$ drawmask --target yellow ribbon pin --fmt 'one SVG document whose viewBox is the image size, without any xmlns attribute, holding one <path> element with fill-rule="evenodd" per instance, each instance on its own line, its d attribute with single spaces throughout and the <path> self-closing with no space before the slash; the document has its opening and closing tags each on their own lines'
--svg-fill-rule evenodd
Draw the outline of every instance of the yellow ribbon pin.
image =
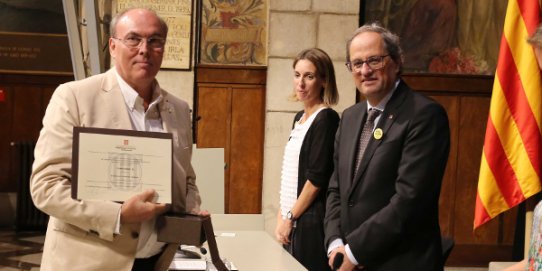
<svg viewBox="0 0 542 271">
<path fill-rule="evenodd" d="M 376 129 L 375 130 L 373 134 L 374 138 L 377 140 L 381 139 L 383 135 L 383 133 L 382 129 L 378 128 Z"/>
</svg>

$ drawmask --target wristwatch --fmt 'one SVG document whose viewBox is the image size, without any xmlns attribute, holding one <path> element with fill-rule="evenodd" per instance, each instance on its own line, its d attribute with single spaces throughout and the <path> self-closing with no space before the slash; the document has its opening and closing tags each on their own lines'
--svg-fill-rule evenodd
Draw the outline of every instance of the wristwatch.
<svg viewBox="0 0 542 271">
<path fill-rule="evenodd" d="M 292 212 L 290 211 L 288 211 L 286 215 L 286 217 L 288 220 L 295 221 L 295 219 Z"/>
</svg>

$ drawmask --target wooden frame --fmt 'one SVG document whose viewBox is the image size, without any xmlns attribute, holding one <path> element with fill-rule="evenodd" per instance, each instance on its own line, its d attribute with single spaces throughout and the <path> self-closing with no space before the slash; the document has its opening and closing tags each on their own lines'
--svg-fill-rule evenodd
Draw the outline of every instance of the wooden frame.
<svg viewBox="0 0 542 271">
<path fill-rule="evenodd" d="M 30 74 L 59 75 L 71 75 L 72 73 L 67 34 L 21 33 L 0 32 L 0 72 L 5 73 Z"/>
<path fill-rule="evenodd" d="M 0 12 L 3 16 L 0 25 L 0 72 L 20 74 L 68 75 L 72 75 L 72 68 L 70 64 L 70 58 L 64 18 L 61 1 L 54 1 L 46 2 L 35 0 L 13 3 L 3 3 L 0 7 Z"/>
<path fill-rule="evenodd" d="M 239 213 L 250 214 L 259 214 L 262 210 L 263 147 L 265 128 L 265 88 L 267 69 L 262 66 L 203 65 L 199 64 L 196 69 L 197 87 L 195 99 L 194 124 L 198 148 L 224 148 L 224 160 L 226 164 L 224 170 L 224 212 L 228 214 Z"/>
</svg>

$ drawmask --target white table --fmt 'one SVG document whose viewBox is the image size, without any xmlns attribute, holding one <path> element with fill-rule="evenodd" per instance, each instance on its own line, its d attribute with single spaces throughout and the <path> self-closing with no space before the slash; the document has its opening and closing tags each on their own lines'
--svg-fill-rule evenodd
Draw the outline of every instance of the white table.
<svg viewBox="0 0 542 271">
<path fill-rule="evenodd" d="M 500 271 L 504 270 L 509 267 L 517 263 L 518 262 L 490 262 L 488 271 Z"/>
<path fill-rule="evenodd" d="M 241 271 L 251 271 L 255 270 L 266 271 L 289 270 L 287 271 L 307 270 L 285 250 L 266 232 L 262 231 L 215 231 L 217 244 L 219 249 L 220 257 L 232 262 Z"/>
<path fill-rule="evenodd" d="M 264 219 L 262 214 L 212 214 L 211 217 L 220 258 L 228 262 L 232 262 L 235 267 L 241 271 L 275 271 L 279 270 L 298 271 L 307 270 L 264 230 Z M 208 251 L 204 257 L 210 264 L 211 256 L 208 247 L 208 242 L 204 242 L 204 246 Z M 170 266 L 168 261 L 167 266 Z"/>
</svg>

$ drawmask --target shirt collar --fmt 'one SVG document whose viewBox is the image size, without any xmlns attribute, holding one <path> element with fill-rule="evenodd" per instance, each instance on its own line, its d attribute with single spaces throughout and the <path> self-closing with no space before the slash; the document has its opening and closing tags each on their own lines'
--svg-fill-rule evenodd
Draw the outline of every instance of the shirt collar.
<svg viewBox="0 0 542 271">
<path fill-rule="evenodd" d="M 139 95 L 136 90 L 131 87 L 118 73 L 115 69 L 116 77 L 123 96 L 126 104 L 129 110 L 133 111 L 137 104 L 143 105 L 143 99 Z M 161 92 L 161 88 L 160 88 L 158 83 L 155 81 L 153 84 L 153 91 L 151 103 L 149 105 L 149 109 L 162 101 L 163 96 Z"/>
<path fill-rule="evenodd" d="M 373 107 L 373 105 L 372 107 L 368 101 L 367 102 L 367 112 L 371 109 L 375 108 L 376 109 L 382 112 L 383 112 L 387 104 L 388 103 L 400 82 L 399 78 L 398 80 L 396 80 L 394 88 L 381 100 L 379 104 Z"/>
</svg>

